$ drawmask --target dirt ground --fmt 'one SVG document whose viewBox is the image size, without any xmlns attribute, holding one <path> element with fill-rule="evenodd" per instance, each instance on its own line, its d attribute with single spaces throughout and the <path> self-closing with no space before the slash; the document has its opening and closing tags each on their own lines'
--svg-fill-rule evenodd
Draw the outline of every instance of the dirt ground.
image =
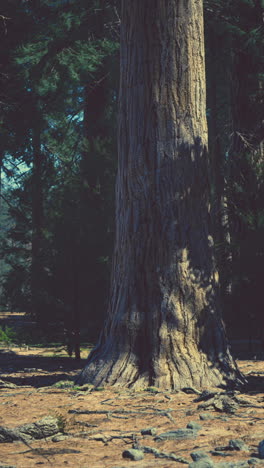
<svg viewBox="0 0 264 468">
<path fill-rule="evenodd" d="M 191 462 L 190 452 L 198 450 L 209 452 L 228 445 L 230 439 L 242 439 L 249 446 L 249 451 L 226 451 L 227 456 L 211 455 L 214 462 L 225 462 L 246 460 L 257 455 L 257 448 L 260 441 L 264 439 L 264 361 L 239 361 L 239 367 L 247 376 L 249 384 L 239 395 L 245 402 L 232 414 L 213 409 L 209 411 L 198 408 L 197 394 L 181 392 L 159 392 L 154 389 L 139 392 L 123 391 L 111 388 L 84 391 L 74 388 L 57 388 L 53 385 L 58 381 L 71 379 L 83 365 L 84 361 L 79 364 L 63 355 L 56 357 L 56 350 L 46 349 L 1 349 L 0 350 L 1 379 L 19 385 L 14 388 L 0 388 L 0 426 L 12 428 L 22 424 L 35 422 L 47 415 L 58 416 L 67 438 L 54 443 L 51 438 L 32 442 L 27 446 L 22 442 L 0 443 L 0 464 L 10 465 L 20 468 L 30 468 L 40 464 L 44 467 L 119 468 L 127 467 L 150 468 L 156 467 L 169 468 L 183 467 L 185 464 L 165 458 L 155 458 L 154 453 L 146 453 L 142 461 L 132 461 L 122 457 L 123 451 L 129 449 L 136 443 L 157 449 L 168 454 L 172 453 Z M 151 427 L 156 429 L 157 435 L 169 431 L 186 427 L 191 420 L 202 425 L 196 438 L 177 440 L 157 440 L 151 435 L 141 435 L 141 430 Z M 200 415 L 210 412 L 212 419 L 200 420 Z M 83 410 L 89 414 L 82 414 Z"/>
</svg>

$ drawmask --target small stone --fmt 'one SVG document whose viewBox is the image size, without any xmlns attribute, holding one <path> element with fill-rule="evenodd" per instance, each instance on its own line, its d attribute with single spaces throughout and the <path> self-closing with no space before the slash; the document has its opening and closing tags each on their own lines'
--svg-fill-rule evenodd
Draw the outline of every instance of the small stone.
<svg viewBox="0 0 264 468">
<path fill-rule="evenodd" d="M 249 449 L 247 445 L 245 444 L 243 440 L 237 439 L 233 439 L 229 441 L 229 446 L 231 450 L 244 451 L 248 451 Z"/>
<path fill-rule="evenodd" d="M 185 439 L 193 438 L 197 437 L 197 431 L 196 431 L 192 429 L 180 429 L 173 431 L 169 431 L 165 433 L 163 433 L 156 437 L 155 440 L 166 440 Z"/>
<path fill-rule="evenodd" d="M 242 461 L 240 462 L 228 462 L 230 463 L 223 462 L 216 464 L 217 468 L 248 468 L 248 464 L 247 461 Z"/>
<path fill-rule="evenodd" d="M 16 468 L 16 466 L 12 465 L 2 465 L 1 463 L 0 468 Z"/>
<path fill-rule="evenodd" d="M 214 468 L 217 466 L 208 458 L 204 458 L 199 461 L 195 461 L 189 464 L 189 468 Z"/>
<path fill-rule="evenodd" d="M 59 434 L 57 435 L 52 438 L 52 442 L 60 442 L 65 440 L 68 439 L 68 436 L 63 434 Z"/>
<path fill-rule="evenodd" d="M 213 415 L 210 413 L 203 413 L 199 415 L 201 421 L 202 420 L 209 420 L 214 419 L 214 415 Z"/>
<path fill-rule="evenodd" d="M 218 419 L 222 420 L 220 421 L 228 422 L 230 418 L 225 416 L 219 416 Z"/>
<path fill-rule="evenodd" d="M 144 457 L 144 453 L 142 451 L 135 449 L 128 449 L 130 450 L 125 450 L 122 455 L 124 459 L 125 458 L 128 458 L 135 461 L 139 461 L 143 459 Z"/>
<path fill-rule="evenodd" d="M 228 463 L 222 462 L 218 464 L 217 463 L 217 468 L 248 468 L 248 466 L 249 466 L 247 461 L 239 461 L 237 462 L 230 462 Z"/>
<path fill-rule="evenodd" d="M 260 459 L 264 459 L 264 440 L 263 440 L 259 443 L 258 447 L 258 451 Z"/>
<path fill-rule="evenodd" d="M 186 427 L 190 429 L 194 429 L 192 430 L 198 431 L 202 429 L 202 426 L 198 423 L 194 421 L 190 421 L 187 425 Z"/>
<path fill-rule="evenodd" d="M 149 428 L 143 429 L 141 431 L 141 435 L 148 435 L 155 436 L 157 432 L 157 429 L 153 427 Z"/>
<path fill-rule="evenodd" d="M 195 451 L 197 452 L 193 452 L 190 454 L 192 459 L 194 460 L 192 461 L 199 461 L 199 460 L 207 458 L 208 459 L 209 457 L 207 453 L 202 451 Z"/>
</svg>

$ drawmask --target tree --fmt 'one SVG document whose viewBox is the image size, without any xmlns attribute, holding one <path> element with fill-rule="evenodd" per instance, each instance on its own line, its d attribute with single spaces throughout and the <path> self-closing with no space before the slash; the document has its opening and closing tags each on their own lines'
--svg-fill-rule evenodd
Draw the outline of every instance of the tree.
<svg viewBox="0 0 264 468">
<path fill-rule="evenodd" d="M 224 305 L 224 317 L 230 338 L 246 338 L 250 335 L 256 339 L 261 332 L 258 325 L 262 311 L 262 288 L 260 279 L 263 275 L 263 268 L 261 260 L 264 246 L 263 239 L 263 204 L 262 185 L 263 163 L 261 159 L 261 150 L 263 135 L 263 88 L 263 8 L 260 0 L 248 0 L 227 2 L 222 0 L 205 0 L 205 35 L 207 39 L 206 57 L 207 71 L 207 107 L 209 130 L 209 146 L 212 164 L 212 207 L 214 211 L 216 256 Z"/>
<path fill-rule="evenodd" d="M 84 0 L 61 2 L 44 0 L 40 2 L 21 2 L 19 13 L 22 24 L 18 29 L 16 9 L 10 0 L 10 11 L 3 11 L 10 19 L 12 41 L 6 36 L 1 52 L 6 58 L 9 79 L 8 98 L 12 97 L 13 111 L 5 112 L 5 133 L 2 143 L 4 156 L 12 163 L 19 158 L 28 165 L 28 177 L 20 178 L 17 196 L 8 191 L 12 206 L 22 203 L 25 184 L 30 188 L 27 200 L 27 220 L 22 229 L 19 210 L 13 210 L 11 226 L 8 237 L 16 236 L 16 243 L 5 243 L 3 250 L 7 259 L 12 260 L 10 272 L 4 280 L 5 299 L 13 308 L 30 311 L 37 320 L 39 328 L 50 334 L 50 321 L 54 331 L 54 321 L 75 344 L 79 326 L 86 331 L 89 327 L 88 340 L 96 339 L 103 320 L 108 282 L 108 259 L 112 235 L 112 224 L 109 220 L 113 204 L 115 161 L 115 135 L 116 90 L 118 79 L 110 81 L 109 70 L 104 71 L 104 62 L 111 57 L 112 69 L 118 61 L 117 46 L 113 31 L 108 31 L 106 26 L 112 25 L 113 12 L 109 7 L 109 2 L 94 0 L 88 4 Z M 97 102 L 102 87 L 106 88 L 102 104 Z M 101 291 L 99 301 L 96 292 L 97 286 Z M 24 23 L 30 27 L 24 34 Z M 21 33 L 17 36 L 14 25 Z M 20 268 L 22 261 L 25 268 Z"/>
<path fill-rule="evenodd" d="M 123 0 L 121 15 L 121 75 L 119 113 L 119 159 L 116 192 L 116 239 L 112 270 L 111 294 L 107 321 L 98 344 L 89 356 L 87 364 L 77 379 L 78 383 L 90 382 L 96 385 L 108 384 L 140 388 L 152 385 L 162 388 L 180 388 L 193 385 L 199 388 L 242 379 L 230 354 L 221 317 L 217 274 L 214 261 L 210 217 L 210 194 L 207 149 L 207 128 L 205 108 L 205 80 L 202 0 L 144 0 Z"/>
</svg>

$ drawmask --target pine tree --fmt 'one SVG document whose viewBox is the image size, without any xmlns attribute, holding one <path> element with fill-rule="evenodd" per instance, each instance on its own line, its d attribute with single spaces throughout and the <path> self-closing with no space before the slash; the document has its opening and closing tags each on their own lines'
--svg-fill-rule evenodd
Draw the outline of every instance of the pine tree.
<svg viewBox="0 0 264 468">
<path fill-rule="evenodd" d="M 116 199 L 116 240 L 112 271 L 112 283 L 107 322 L 97 346 L 89 356 L 86 367 L 77 379 L 78 383 L 108 384 L 136 388 L 154 386 L 173 389 L 189 386 L 202 387 L 222 384 L 226 380 L 235 381 L 240 376 L 229 353 L 221 318 L 211 236 L 207 147 L 207 129 L 205 107 L 205 84 L 202 1 L 185 0 L 162 2 L 157 1 L 123 0 L 121 29 L 121 74 L 119 116 L 119 155 Z"/>
</svg>

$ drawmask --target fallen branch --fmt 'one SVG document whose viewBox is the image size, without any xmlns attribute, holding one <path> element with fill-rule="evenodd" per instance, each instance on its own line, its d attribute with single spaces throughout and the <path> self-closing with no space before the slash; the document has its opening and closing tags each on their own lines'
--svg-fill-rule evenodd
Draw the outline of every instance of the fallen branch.
<svg viewBox="0 0 264 468">
<path fill-rule="evenodd" d="M 182 457 L 177 456 L 173 453 L 163 452 L 155 448 L 147 446 L 142 446 L 139 444 L 134 444 L 133 448 L 143 451 L 145 453 L 149 453 L 153 454 L 156 458 L 165 458 L 176 462 L 185 464 L 189 464 L 189 461 L 186 459 Z"/>
<path fill-rule="evenodd" d="M 106 415 L 116 414 L 127 415 L 137 414 L 150 415 L 157 415 L 164 416 L 168 417 L 168 414 L 172 412 L 178 410 L 170 409 L 170 408 L 166 410 L 165 411 L 160 409 L 153 409 L 153 411 L 147 411 L 141 410 L 143 411 L 123 410 L 125 409 L 117 410 L 113 409 L 105 410 L 77 410 L 79 409 L 73 410 L 69 410 L 68 413 L 73 414 L 82 414 L 93 415 L 91 414 Z"/>
</svg>

